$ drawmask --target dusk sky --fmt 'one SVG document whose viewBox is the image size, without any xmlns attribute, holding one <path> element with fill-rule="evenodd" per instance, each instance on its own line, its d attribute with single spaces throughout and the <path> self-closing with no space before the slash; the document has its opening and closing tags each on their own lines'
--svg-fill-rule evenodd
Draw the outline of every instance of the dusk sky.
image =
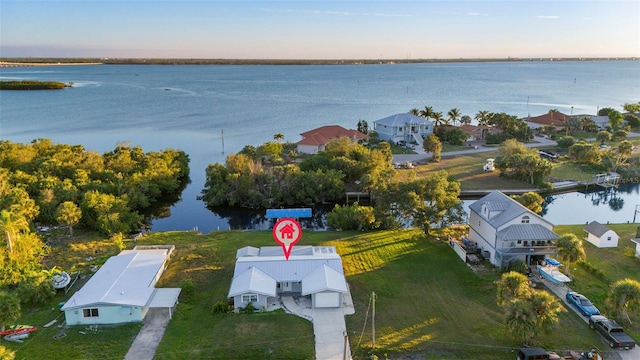
<svg viewBox="0 0 640 360">
<path fill-rule="evenodd" d="M 239 59 L 408 59 L 539 57 L 640 57 L 640 1 L 482 1 L 241 1 L 150 1 L 93 1 L 59 1 L 0 0 L 0 57 L 99 57 L 122 58 L 216 58 Z"/>
</svg>

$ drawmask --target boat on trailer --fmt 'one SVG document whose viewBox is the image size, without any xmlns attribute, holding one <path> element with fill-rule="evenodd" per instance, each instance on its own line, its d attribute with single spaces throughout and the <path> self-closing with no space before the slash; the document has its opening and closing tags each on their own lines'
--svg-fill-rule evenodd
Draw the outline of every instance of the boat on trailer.
<svg viewBox="0 0 640 360">
<path fill-rule="evenodd" d="M 26 325 L 14 325 L 7 327 L 5 330 L 0 332 L 0 337 L 3 337 L 20 333 L 28 332 L 26 333 L 32 332 L 36 330 L 36 326 Z"/>
<path fill-rule="evenodd" d="M 543 264 L 538 264 L 538 270 L 540 275 L 552 282 L 558 284 L 570 282 L 572 281 L 569 277 L 560 271 L 561 263 L 555 259 L 549 258 L 545 258 Z"/>
</svg>

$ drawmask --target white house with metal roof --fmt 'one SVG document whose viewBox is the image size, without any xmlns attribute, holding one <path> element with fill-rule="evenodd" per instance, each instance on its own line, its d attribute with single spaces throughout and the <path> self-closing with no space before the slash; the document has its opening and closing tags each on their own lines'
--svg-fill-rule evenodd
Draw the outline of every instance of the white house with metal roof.
<svg viewBox="0 0 640 360">
<path fill-rule="evenodd" d="M 256 309 L 266 309 L 269 302 L 274 301 L 281 294 L 310 296 L 313 308 L 341 307 L 343 303 L 343 296 L 348 290 L 341 259 L 334 246 L 294 246 L 287 261 L 281 247 L 276 246 L 260 247 L 245 247 L 238 250 L 236 256 L 236 263 L 233 277 L 228 296 L 234 299 L 234 305 L 236 309 L 246 307 L 250 301 Z"/>
<path fill-rule="evenodd" d="M 599 248 L 608 247 L 617 247 L 619 238 L 618 234 L 607 226 L 599 223 L 597 221 L 593 221 L 584 227 L 584 230 L 587 234 L 586 240 Z"/>
<path fill-rule="evenodd" d="M 483 255 L 494 265 L 502 268 L 507 267 L 512 260 L 521 260 L 528 264 L 535 264 L 546 257 L 557 255 L 557 247 L 552 242 L 560 236 L 552 231 L 554 225 L 508 196 L 499 191 L 493 191 L 470 205 L 469 223 L 470 227 L 469 234 L 469 239 L 476 242 Z"/>
<path fill-rule="evenodd" d="M 433 133 L 434 125 L 433 121 L 408 113 L 400 113 L 379 120 L 373 121 L 374 126 L 374 130 L 378 135 L 379 139 L 396 143 L 403 141 L 407 143 L 416 143 L 421 146 L 425 137 Z"/>
<path fill-rule="evenodd" d="M 150 308 L 175 308 L 181 288 L 155 288 L 156 283 L 165 269 L 174 245 L 169 246 L 139 246 L 131 250 L 125 250 L 116 256 L 110 257 L 79 291 L 73 294 L 61 309 L 65 314 L 66 324 L 71 325 L 113 324 L 142 321 Z"/>
</svg>

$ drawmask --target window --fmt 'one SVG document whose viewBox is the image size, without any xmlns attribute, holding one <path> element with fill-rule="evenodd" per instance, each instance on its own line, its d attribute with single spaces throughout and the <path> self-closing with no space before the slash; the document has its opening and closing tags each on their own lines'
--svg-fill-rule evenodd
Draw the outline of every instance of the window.
<svg viewBox="0 0 640 360">
<path fill-rule="evenodd" d="M 258 298 L 257 294 L 245 294 L 247 295 L 242 295 L 242 301 L 243 303 L 247 303 L 251 302 L 252 303 L 256 303 L 258 299 Z"/>
<path fill-rule="evenodd" d="M 526 224 L 527 224 L 531 221 L 530 220 L 529 216 L 523 216 L 521 220 L 521 223 Z"/>
<path fill-rule="evenodd" d="M 607 239 L 607 241 L 611 241 L 612 239 L 610 235 Z"/>
<path fill-rule="evenodd" d="M 85 318 L 90 317 L 98 317 L 99 315 L 98 309 L 96 308 L 92 308 L 94 309 L 83 309 L 83 315 Z"/>
<path fill-rule="evenodd" d="M 517 244 L 520 245 L 522 244 L 522 240 L 517 240 Z"/>
</svg>

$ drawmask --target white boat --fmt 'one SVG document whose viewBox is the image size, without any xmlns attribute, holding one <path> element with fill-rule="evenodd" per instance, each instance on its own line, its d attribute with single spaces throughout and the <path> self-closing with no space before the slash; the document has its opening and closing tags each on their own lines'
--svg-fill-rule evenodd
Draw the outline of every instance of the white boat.
<svg viewBox="0 0 640 360">
<path fill-rule="evenodd" d="M 491 158 L 489 158 L 488 160 L 487 158 L 485 165 L 484 163 L 483 169 L 485 172 L 490 171 L 494 171 L 495 169 L 495 159 Z"/>
<path fill-rule="evenodd" d="M 538 264 L 538 270 L 540 275 L 552 282 L 557 284 L 571 282 L 572 280 L 566 275 L 560 271 L 560 267 L 562 264 L 556 260 L 551 258 L 545 258 L 542 265 Z"/>
<path fill-rule="evenodd" d="M 70 275 L 67 272 L 63 271 L 61 272 L 56 274 L 52 276 L 52 280 L 54 288 L 57 289 L 61 289 L 65 287 L 70 283 L 71 279 Z"/>
</svg>

